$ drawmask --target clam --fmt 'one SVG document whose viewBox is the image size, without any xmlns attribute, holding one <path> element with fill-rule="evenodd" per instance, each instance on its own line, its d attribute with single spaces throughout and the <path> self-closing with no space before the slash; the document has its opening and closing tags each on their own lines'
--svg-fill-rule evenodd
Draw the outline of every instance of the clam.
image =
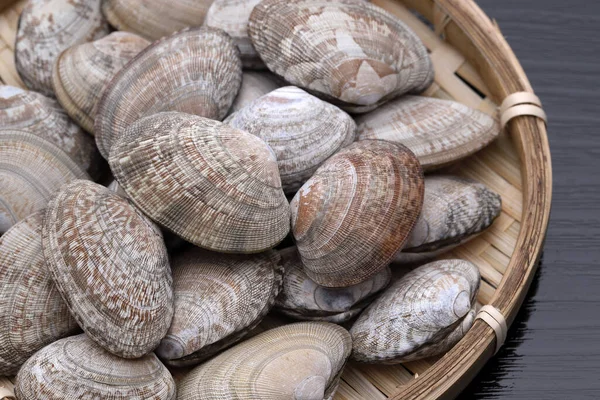
<svg viewBox="0 0 600 400">
<path fill-rule="evenodd" d="M 30 0 L 24 8 L 19 21 L 15 46 L 15 62 L 18 73 L 28 88 L 42 93 L 49 96 L 53 96 L 52 81 L 52 72 L 55 61 L 62 51 L 74 45 L 98 39 L 109 33 L 109 27 L 102 15 L 100 9 L 101 0 Z"/>
<path fill-rule="evenodd" d="M 472 180 L 449 175 L 425 176 L 425 194 L 422 212 L 402 251 L 397 254 L 395 260 L 401 262 L 408 262 L 431 258 L 471 239 L 491 225 L 494 220 L 501 212 L 501 197 L 482 184 Z"/>
<path fill-rule="evenodd" d="M 197 364 L 242 337 L 244 333 L 256 326 L 273 305 L 282 285 L 282 271 L 279 257 L 276 252 L 270 251 L 248 256 L 215 253 L 197 248 L 193 248 L 175 257 L 172 261 L 175 302 L 173 319 L 167 334 L 156 350 L 157 355 L 169 364 L 181 366 Z"/>
<path fill-rule="evenodd" d="M 173 315 L 173 303 L 172 282 L 166 249 L 159 229 L 125 199 L 103 186 L 87 181 L 77 180 L 65 186 L 48 205 L 43 227 L 43 252 L 49 270 L 58 289 L 78 323 L 92 339 L 107 350 L 121 357 L 130 358 L 140 357 L 154 349 L 166 333 Z"/>
<path fill-rule="evenodd" d="M 499 124 L 489 115 L 454 101 L 418 96 L 405 96 L 392 101 L 369 113 L 356 117 L 358 140 L 373 139 L 387 140 L 403 144 L 412 150 L 417 156 L 424 169 L 429 170 L 443 166 L 463 158 L 479 150 L 487 145 L 498 136 L 500 131 Z"/>
<path fill-rule="evenodd" d="M 337 323 L 342 323 L 359 314 L 368 304 L 376 294 L 387 286 L 391 278 L 391 268 L 386 267 L 369 279 L 358 284 L 343 288 L 330 288 L 319 285 L 309 278 L 305 272 L 296 247 L 290 247 L 280 251 L 284 269 L 283 289 L 277 299 L 275 309 L 282 313 L 295 319 L 308 320 L 319 320 Z"/>
<path fill-rule="evenodd" d="M 423 265 L 408 273 L 392 285 L 361 314 L 350 330 L 353 342 L 353 358 L 359 361 L 385 363 L 399 363 L 436 355 L 447 351 L 462 338 L 474 321 L 476 303 L 475 299 L 480 283 L 480 274 L 476 266 L 465 260 L 442 260 Z"/>
<path fill-rule="evenodd" d="M 91 43 L 85 43 L 71 47 L 60 54 L 53 70 L 52 82 L 57 99 L 73 119 L 88 132 L 93 134 L 94 121 L 98 103 L 105 87 L 119 70 L 130 60 L 142 50 L 149 45 L 148 41 L 132 33 L 120 32 L 114 32 L 109 35 Z"/>
<path fill-rule="evenodd" d="M 244 71 L 241 85 L 238 93 L 229 111 L 229 115 L 239 110 L 248 105 L 253 101 L 258 98 L 280 87 L 279 81 L 280 81 L 279 77 L 267 71 Z"/>
<path fill-rule="evenodd" d="M 190 26 L 201 26 L 212 0 L 154 0 L 150 1 L 144 0 L 103 0 L 102 10 L 107 19 L 117 30 L 135 33 L 151 41 L 158 39 Z"/>
<path fill-rule="evenodd" d="M 52 400 L 75 399 L 146 400 L 174 400 L 176 396 L 175 383 L 170 373 L 152 353 L 135 360 L 125 359 L 112 355 L 83 334 L 62 339 L 45 347 L 28 360 L 17 376 L 15 386 L 15 394 L 20 399 L 39 399 Z"/>
<path fill-rule="evenodd" d="M 423 200 L 423 173 L 416 157 L 405 146 L 383 141 L 373 140 L 353 143 L 327 160 L 303 186 L 296 194 L 291 203 L 292 217 L 292 231 L 307 275 L 319 285 L 331 287 L 341 287 L 354 285 L 370 278 L 386 267 L 392 260 L 395 253 L 403 246 L 419 215 Z"/>
<path fill-rule="evenodd" d="M 232 253 L 256 253 L 273 247 L 285 238 L 289 230 L 290 208 L 282 189 L 275 156 L 267 144 L 255 136 L 215 120 L 178 112 L 169 112 L 151 115 L 135 122 L 112 148 L 109 162 L 115 178 L 134 203 L 152 219 L 191 243 L 210 250 Z"/>
<path fill-rule="evenodd" d="M 247 106 L 228 117 L 225 122 L 234 127 L 253 134 L 264 140 L 273 150 L 277 159 L 283 188 L 286 193 L 295 193 L 302 184 L 311 177 L 317 168 L 328 158 L 342 148 L 354 142 L 356 125 L 350 116 L 338 108 L 315 97 L 296 87 L 289 86 L 277 89 L 255 100 Z"/>
<path fill-rule="evenodd" d="M 118 137 L 134 122 L 142 117 L 164 111 L 179 111 L 219 120 L 224 118 L 238 91 L 242 76 L 239 53 L 230 37 L 222 31 L 211 28 L 197 28 L 185 30 L 155 42 L 142 51 L 116 75 L 107 87 L 99 103 L 94 129 L 97 143 L 101 154 L 108 159 L 110 149 Z"/>
<path fill-rule="evenodd" d="M 48 344 L 77 331 L 78 327 L 52 281 L 47 271 L 42 253 L 42 227 L 43 211 L 38 211 L 16 224 L 0 238 L 0 320 L 0 376 L 14 375 L 26 360 L 37 351 Z"/>
<path fill-rule="evenodd" d="M 306 89 L 351 112 L 366 112 L 399 95 L 409 92 L 419 92 L 427 88 L 433 80 L 432 64 L 426 49 L 413 31 L 397 18 L 381 8 L 362 0 L 346 0 L 333 2 L 325 0 L 264 0 L 255 7 L 250 16 L 248 29 L 249 35 L 256 50 L 268 68 L 292 84 Z"/>
<path fill-rule="evenodd" d="M 197 367 L 184 377 L 178 388 L 178 399 L 184 400 L 217 399 L 221 400 L 246 399 L 277 400 L 284 399 L 322 400 L 333 395 L 352 346 L 351 338 L 347 331 L 340 326 L 323 322 L 305 322 L 282 326 L 262 333 L 228 350 L 207 362 Z"/>
<path fill-rule="evenodd" d="M 79 178 L 88 179 L 88 175 L 65 153 L 53 144 L 31 133 L 15 130 L 0 130 L 0 204 L 0 233 L 4 233 L 14 224 L 33 213 L 44 208 L 49 200 L 63 184 Z"/>
<path fill-rule="evenodd" d="M 257 53 L 252 44 L 248 35 L 248 21 L 253 8 L 262 0 L 214 0 L 208 10 L 204 24 L 210 27 L 222 29 L 230 35 L 240 50 L 241 57 L 244 68 L 265 68 L 264 64 Z"/>
<path fill-rule="evenodd" d="M 0 85 L 0 129 L 5 130 L 9 129 L 27 131 L 49 141 L 62 150 L 83 169 L 89 172 L 92 176 L 97 177 L 101 171 L 101 159 L 92 137 L 86 133 L 72 121 L 58 103 L 54 100 L 36 92 L 24 90 L 16 87 Z"/>
</svg>

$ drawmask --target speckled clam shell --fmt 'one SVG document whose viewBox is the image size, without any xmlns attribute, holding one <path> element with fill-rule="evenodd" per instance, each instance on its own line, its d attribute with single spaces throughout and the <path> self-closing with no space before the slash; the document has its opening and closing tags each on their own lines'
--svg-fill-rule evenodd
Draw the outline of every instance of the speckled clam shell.
<svg viewBox="0 0 600 400">
<path fill-rule="evenodd" d="M 11 86 L 0 85 L 0 130 L 12 129 L 27 131 L 51 142 L 67 154 L 83 169 L 87 171 L 94 177 L 98 177 L 102 168 L 102 160 L 95 145 L 93 137 L 87 134 L 69 118 L 67 114 L 55 100 L 38 93 Z"/>
<path fill-rule="evenodd" d="M 60 188 L 64 184 L 76 179 L 89 179 L 88 175 L 65 153 L 53 144 L 33 134 L 24 131 L 10 130 L 0 130 L 0 233 L 6 232 L 11 226 L 36 211 L 41 210 Z"/>
<path fill-rule="evenodd" d="M 120 358 L 106 351 L 83 334 L 59 340 L 47 346 L 30 358 L 17 375 L 15 387 L 16 396 L 20 399 L 36 399 L 53 400 L 76 399 L 145 400 L 175 400 L 176 396 L 175 383 L 170 373 L 153 353 L 134 360 Z"/>
<path fill-rule="evenodd" d="M 241 339 L 239 332 L 251 329 L 266 315 L 273 305 L 282 285 L 282 270 L 279 256 L 274 250 L 254 255 L 238 255 L 215 253 L 197 248 L 193 248 L 173 258 L 172 264 L 175 300 L 173 320 L 167 334 L 156 350 L 156 354 L 170 364 L 179 365 L 190 365 L 197 364 L 211 356 L 224 345 L 233 344 L 231 338 Z"/>
<path fill-rule="evenodd" d="M 191 243 L 210 250 L 232 253 L 256 253 L 273 247 L 285 238 L 289 230 L 289 205 L 282 190 L 275 156 L 267 144 L 255 136 L 214 120 L 182 113 L 170 112 L 156 114 L 139 120 L 128 129 L 121 140 L 113 148 L 109 162 L 115 178 L 135 204 L 154 220 Z"/>
<path fill-rule="evenodd" d="M 78 323 L 93 340 L 112 353 L 125 358 L 140 357 L 156 348 L 169 327 L 173 313 L 172 281 L 167 252 L 160 230 L 125 199 L 103 186 L 87 181 L 77 180 L 65 186 L 48 205 L 43 227 L 43 250 L 48 268 L 58 289 Z"/>
<path fill-rule="evenodd" d="M 336 323 L 342 323 L 357 315 L 366 307 L 376 294 L 387 286 L 391 278 L 391 268 L 386 267 L 371 278 L 356 285 L 343 288 L 330 288 L 319 285 L 306 275 L 296 247 L 290 247 L 280 251 L 285 273 L 283 283 L 283 288 L 275 303 L 275 309 L 283 314 L 296 319 L 326 321 Z"/>
<path fill-rule="evenodd" d="M 234 127 L 253 134 L 264 140 L 273 150 L 277 159 L 283 188 L 286 193 L 295 193 L 305 181 L 309 179 L 320 165 L 328 158 L 354 141 L 356 126 L 352 118 L 342 110 L 311 95 L 298 87 L 286 86 L 275 90 L 255 100 L 247 106 L 228 117 L 225 122 Z"/>
<path fill-rule="evenodd" d="M 43 214 L 43 210 L 33 214 L 16 224 L 0 238 L 0 311 L 0 376 L 14 375 L 26 360 L 37 351 L 48 344 L 77 331 L 78 327 L 47 272 L 42 252 L 42 238 L 41 234 Z"/>
<path fill-rule="evenodd" d="M 499 135 L 500 131 L 499 124 L 489 115 L 454 101 L 418 96 L 405 96 L 392 101 L 369 113 L 355 118 L 358 125 L 358 140 L 373 139 L 387 140 L 403 144 L 414 152 L 425 170 L 435 169 L 463 158 L 479 150 L 487 145 Z"/>
<path fill-rule="evenodd" d="M 307 89 L 352 112 L 366 112 L 399 95 L 409 92 L 419 92 L 427 88 L 433 80 L 432 64 L 426 49 L 413 31 L 397 18 L 381 8 L 362 0 L 342 0 L 334 2 L 323 0 L 264 0 L 255 7 L 250 17 L 248 31 L 254 47 L 270 70 L 285 78 L 291 84 Z"/>
<path fill-rule="evenodd" d="M 260 69 L 265 68 L 264 64 L 254 48 L 248 34 L 248 21 L 251 13 L 254 8 L 261 0 L 214 0 L 208 10 L 204 24 L 210 27 L 222 29 L 230 35 L 240 50 L 241 57 L 244 68 L 251 68 Z"/>
<path fill-rule="evenodd" d="M 262 96 L 280 87 L 280 78 L 273 74 L 267 71 L 244 71 L 241 85 L 238 93 L 229 111 L 229 115 L 239 110 L 248 105 L 253 101 Z"/>
<path fill-rule="evenodd" d="M 425 176 L 425 192 L 423 208 L 420 216 L 403 249 L 396 255 L 395 262 L 411 261 L 416 256 L 425 257 L 432 257 L 470 239 L 490 226 L 501 211 L 501 199 L 500 195 L 492 191 L 482 184 L 469 179 L 447 175 Z"/>
<path fill-rule="evenodd" d="M 292 231 L 307 275 L 318 284 L 330 287 L 343 287 L 357 284 L 375 275 L 391 262 L 393 257 L 403 245 L 419 215 L 423 200 L 423 173 L 416 157 L 404 146 L 388 142 L 374 140 L 370 141 L 355 142 L 327 160 L 303 186 L 296 194 L 291 203 L 292 217 Z"/>
<path fill-rule="evenodd" d="M 99 40 L 74 46 L 62 52 L 58 58 L 53 71 L 52 82 L 56 97 L 67 112 L 80 126 L 90 133 L 94 133 L 94 121 L 99 101 L 104 89 L 117 72 L 130 60 L 151 43 L 135 34 L 124 32 L 114 32 Z"/>
<path fill-rule="evenodd" d="M 115 76 L 106 89 L 100 101 L 94 127 L 97 144 L 102 155 L 108 159 L 110 148 L 131 124 L 142 117 L 164 111 L 178 111 L 219 120 L 224 118 L 238 92 L 242 77 L 241 63 L 238 50 L 229 36 L 222 31 L 211 28 L 195 28 L 182 31 L 153 43 L 140 53 Z"/>
<path fill-rule="evenodd" d="M 352 346 L 350 336 L 345 329 L 337 325 L 321 322 L 306 322 L 282 326 L 262 333 L 228 350 L 191 371 L 179 384 L 177 400 L 222 400 L 245 399 L 278 400 L 283 399 L 323 399 L 333 395 Z"/>
<path fill-rule="evenodd" d="M 443 260 L 430 263 L 413 270 L 392 285 L 360 315 L 350 331 L 353 341 L 353 350 L 352 357 L 358 361 L 384 363 L 398 363 L 436 355 L 448 350 L 468 331 L 474 320 L 475 299 L 480 283 L 480 272 L 474 264 L 463 260 Z"/>
<path fill-rule="evenodd" d="M 102 11 L 112 26 L 121 31 L 133 32 L 151 41 L 156 40 L 190 26 L 194 27 L 202 25 L 212 0 L 154 0 L 150 1 L 144 0 L 103 0 Z"/>
<path fill-rule="evenodd" d="M 30 0 L 21 15 L 18 27 L 15 48 L 15 62 L 18 73 L 28 88 L 53 97 L 52 78 L 52 72 L 55 61 L 61 52 L 74 45 L 98 39 L 109 33 L 109 27 L 100 10 L 101 0 Z"/>
</svg>

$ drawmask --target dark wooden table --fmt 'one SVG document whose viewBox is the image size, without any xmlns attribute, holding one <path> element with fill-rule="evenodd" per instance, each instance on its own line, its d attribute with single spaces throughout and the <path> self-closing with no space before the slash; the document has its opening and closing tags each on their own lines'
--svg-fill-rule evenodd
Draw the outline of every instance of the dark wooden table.
<svg viewBox="0 0 600 400">
<path fill-rule="evenodd" d="M 552 213 L 542 262 L 523 308 L 511 329 L 505 346 L 466 390 L 463 397 L 467 399 L 600 399 L 600 110 L 600 0 L 476 0 L 487 14 L 498 21 L 500 27 L 524 68 L 549 117 L 548 131 L 552 156 L 554 184 Z"/>
</svg>

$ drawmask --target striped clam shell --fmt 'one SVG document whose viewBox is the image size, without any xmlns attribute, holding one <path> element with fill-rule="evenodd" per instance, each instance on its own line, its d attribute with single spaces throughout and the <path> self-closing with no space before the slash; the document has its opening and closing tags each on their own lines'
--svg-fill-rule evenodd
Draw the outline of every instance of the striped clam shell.
<svg viewBox="0 0 600 400">
<path fill-rule="evenodd" d="M 16 396 L 20 399 L 37 399 L 52 400 L 75 399 L 146 400 L 175 400 L 176 396 L 175 382 L 169 372 L 153 353 L 149 354 L 137 359 L 124 359 L 107 352 L 83 334 L 59 340 L 45 347 L 28 360 L 17 376 L 15 387 Z"/>
<path fill-rule="evenodd" d="M 318 284 L 330 287 L 351 286 L 368 279 L 380 271 L 391 262 L 394 255 L 403 246 L 419 215 L 423 200 L 423 173 L 416 157 L 405 146 L 383 141 L 373 140 L 353 143 L 326 161 L 296 194 L 290 205 L 292 210 L 292 231 L 307 275 Z"/>
<path fill-rule="evenodd" d="M 32 133 L 54 144 L 68 155 L 76 163 L 94 177 L 98 177 L 101 171 L 102 161 L 92 137 L 84 132 L 81 128 L 70 119 L 67 114 L 55 100 L 33 91 L 29 91 L 12 86 L 0 85 L 0 130 L 20 130 Z"/>
<path fill-rule="evenodd" d="M 73 46 L 61 53 L 54 67 L 52 81 L 55 93 L 58 100 L 72 118 L 89 133 L 93 134 L 94 121 L 99 101 L 104 89 L 117 72 L 130 60 L 142 50 L 149 45 L 148 41 L 132 33 L 120 32 L 114 32 L 109 35 L 93 42 Z"/>
<path fill-rule="evenodd" d="M 244 71 L 241 85 L 238 93 L 229 111 L 229 115 L 239 110 L 248 105 L 253 101 L 262 96 L 280 87 L 280 79 L 275 75 L 267 71 Z"/>
<path fill-rule="evenodd" d="M 211 250 L 232 253 L 256 253 L 273 247 L 285 238 L 289 230 L 289 205 L 282 190 L 275 157 L 268 145 L 255 136 L 217 121 L 184 113 L 170 112 L 151 115 L 136 122 L 127 130 L 123 137 L 113 148 L 109 162 L 115 178 L 134 203 L 152 219 L 193 244 Z"/>
<path fill-rule="evenodd" d="M 391 364 L 409 361 L 440 354 L 450 349 L 468 330 L 474 321 L 475 313 L 475 300 L 480 282 L 479 270 L 471 262 L 460 260 L 441 260 L 424 265 L 408 273 L 393 284 L 361 314 L 350 330 L 353 342 L 353 358 L 359 361 Z"/>
<path fill-rule="evenodd" d="M 267 331 L 239 344 L 207 362 L 197 367 L 184 377 L 178 388 L 178 400 L 219 400 L 248 399 L 275 400 L 286 399 L 301 399 L 312 400 L 332 397 L 347 359 L 350 354 L 352 344 L 349 333 L 340 326 L 323 322 L 306 322 L 286 325 Z"/>
<path fill-rule="evenodd" d="M 500 131 L 499 124 L 489 115 L 454 101 L 418 96 L 405 96 L 392 101 L 369 113 L 355 118 L 358 125 L 358 140 L 375 139 L 387 140 L 403 144 L 412 150 L 417 156 L 425 171 L 434 169 L 456 161 L 476 152 L 487 145 L 499 135 Z"/>
<path fill-rule="evenodd" d="M 98 39 L 109 33 L 109 27 L 101 13 L 100 8 L 101 0 L 29 0 L 20 17 L 15 46 L 15 62 L 18 73 L 27 87 L 49 96 L 53 96 L 52 79 L 52 72 L 55 61 L 62 51 L 74 45 Z"/>
<path fill-rule="evenodd" d="M 250 17 L 248 31 L 255 48 L 268 68 L 292 84 L 309 90 L 351 112 L 366 112 L 403 93 L 423 91 L 434 81 L 432 64 L 426 49 L 414 32 L 401 21 L 381 8 L 362 0 L 341 0 L 333 2 L 325 0 L 264 0 L 255 7 Z"/>
<path fill-rule="evenodd" d="M 491 225 L 501 211 L 501 199 L 500 195 L 492 191 L 482 184 L 469 179 L 449 175 L 425 176 L 425 192 L 423 208 L 420 216 L 403 249 L 396 256 L 395 261 L 402 262 L 416 261 L 433 257 L 471 239 Z"/>
<path fill-rule="evenodd" d="M 0 189 L 0 233 L 5 232 L 14 224 L 33 213 L 44 208 L 49 200 L 62 185 L 76 179 L 89 179 L 88 175 L 65 153 L 53 144 L 33 134 L 24 131 L 12 130 L 0 130 Z"/>
<path fill-rule="evenodd" d="M 167 363 L 179 366 L 197 364 L 238 340 L 248 331 L 258 324 L 271 308 L 280 290 L 282 282 L 282 269 L 280 265 L 280 258 L 276 252 L 270 251 L 252 255 L 239 255 L 215 253 L 197 248 L 193 248 L 175 257 L 172 262 L 175 300 L 174 315 L 169 331 L 156 350 L 156 354 Z"/>
<path fill-rule="evenodd" d="M 0 375 L 14 375 L 25 361 L 41 348 L 59 339 L 77 331 L 78 327 L 47 272 L 42 252 L 42 222 L 44 210 L 35 213 L 17 223 L 0 238 L 0 311 Z"/>
<path fill-rule="evenodd" d="M 277 159 L 283 188 L 286 193 L 295 193 L 305 181 L 309 179 L 323 162 L 342 148 L 352 143 L 355 138 L 356 125 L 351 117 L 339 108 L 323 101 L 294 86 L 287 86 L 275 90 L 257 99 L 244 108 L 229 116 L 225 121 L 229 125 L 253 134 L 264 140 L 273 150 Z"/>
<path fill-rule="evenodd" d="M 347 321 L 360 313 L 366 307 L 376 294 L 387 286 L 391 278 L 391 271 L 388 266 L 369 279 L 358 284 L 343 288 L 330 288 L 318 285 L 305 274 L 298 252 L 295 246 L 280 251 L 285 273 L 283 283 L 283 288 L 275 303 L 275 309 L 283 314 L 296 319 L 305 320 L 318 320 L 339 323 Z"/>
<path fill-rule="evenodd" d="M 185 30 L 155 42 L 143 50 L 116 75 L 107 87 L 100 101 L 94 128 L 96 140 L 101 154 L 108 159 L 109 151 L 120 135 L 134 122 L 142 117 L 164 111 L 179 111 L 219 120 L 224 118 L 238 91 L 242 77 L 241 63 L 238 50 L 229 36 L 221 30 L 210 28 L 194 28 Z"/>
<path fill-rule="evenodd" d="M 59 291 L 67 303 L 71 312 L 85 332 L 97 343 L 112 353 L 125 358 L 141 357 L 154 349 L 166 333 L 173 315 L 173 302 L 172 281 L 167 253 L 160 230 L 125 199 L 108 189 L 92 182 L 79 180 L 66 185 L 48 205 L 43 227 L 43 250 L 48 268 Z"/>
</svg>

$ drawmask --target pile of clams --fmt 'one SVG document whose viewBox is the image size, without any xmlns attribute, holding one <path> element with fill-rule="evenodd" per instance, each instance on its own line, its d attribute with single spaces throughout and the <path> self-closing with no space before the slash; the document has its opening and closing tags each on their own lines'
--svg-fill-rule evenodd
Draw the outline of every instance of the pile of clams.
<svg viewBox="0 0 600 400">
<path fill-rule="evenodd" d="M 476 317 L 480 273 L 470 261 L 437 257 L 486 230 L 501 212 L 501 197 L 480 183 L 437 170 L 469 156 L 494 140 L 501 130 L 495 118 L 456 102 L 419 96 L 433 81 L 434 69 L 426 47 L 405 23 L 365 0 L 155 0 L 31 0 L 22 13 L 16 39 L 16 66 L 28 89 L 0 85 L 0 371 L 0 375 L 16 375 L 15 393 L 18 399 L 104 398 L 109 399 L 333 399 L 346 362 L 399 363 L 444 354 L 466 334 Z M 262 322 L 267 317 L 281 325 L 265 331 Z"/>
</svg>

